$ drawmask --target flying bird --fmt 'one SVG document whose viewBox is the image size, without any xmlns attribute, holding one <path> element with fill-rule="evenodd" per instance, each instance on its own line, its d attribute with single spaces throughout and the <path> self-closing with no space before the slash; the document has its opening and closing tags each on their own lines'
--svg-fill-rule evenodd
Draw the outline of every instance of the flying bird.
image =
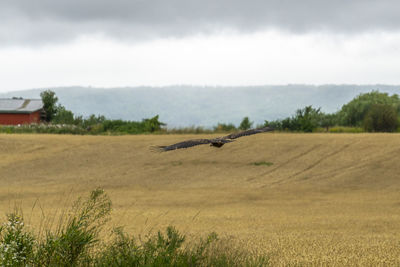
<svg viewBox="0 0 400 267">
<path fill-rule="evenodd" d="M 235 141 L 234 139 L 244 136 L 247 136 L 260 133 L 272 131 L 275 129 L 268 127 L 264 127 L 262 128 L 253 129 L 235 133 L 229 134 L 229 135 L 212 139 L 196 139 L 188 140 L 174 144 L 166 146 L 153 146 L 152 149 L 156 151 L 164 152 L 178 149 L 187 148 L 199 145 L 208 144 L 215 147 L 219 148 L 223 146 L 224 144 L 229 143 Z"/>
</svg>

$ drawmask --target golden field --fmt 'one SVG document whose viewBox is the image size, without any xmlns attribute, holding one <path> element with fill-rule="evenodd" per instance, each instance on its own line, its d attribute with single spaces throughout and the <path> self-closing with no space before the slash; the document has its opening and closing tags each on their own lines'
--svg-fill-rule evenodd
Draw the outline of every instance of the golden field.
<svg viewBox="0 0 400 267">
<path fill-rule="evenodd" d="M 96 187 L 103 187 L 113 200 L 112 225 L 123 225 L 129 233 L 143 234 L 172 225 L 189 236 L 202 235 L 214 231 L 223 237 L 230 238 L 253 253 L 269 254 L 272 265 L 338 265 L 389 266 L 400 265 L 400 134 L 298 134 L 266 133 L 241 138 L 219 149 L 205 145 L 186 149 L 162 153 L 151 152 L 149 147 L 153 145 L 166 145 L 192 138 L 207 138 L 215 135 L 158 135 L 112 136 L 28 135 L 0 135 L 0 211 L 4 214 L 12 210 L 15 204 L 23 208 L 25 218 L 29 224 L 36 225 L 52 219 L 78 196 L 86 195 Z"/>
</svg>

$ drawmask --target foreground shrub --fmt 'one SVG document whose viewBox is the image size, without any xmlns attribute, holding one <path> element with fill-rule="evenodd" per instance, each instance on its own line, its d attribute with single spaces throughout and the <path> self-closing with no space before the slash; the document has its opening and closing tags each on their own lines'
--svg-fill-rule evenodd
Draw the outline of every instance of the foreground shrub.
<svg viewBox="0 0 400 267">
<path fill-rule="evenodd" d="M 42 235 L 36 236 L 24 228 L 22 213 L 17 211 L 8 215 L 6 223 L 0 228 L 0 266 L 155 266 L 267 266 L 268 258 L 264 256 L 251 255 L 245 251 L 234 247 L 231 242 L 221 242 L 215 233 L 209 234 L 205 239 L 201 238 L 190 243 L 186 243 L 186 237 L 171 226 L 166 229 L 165 233 L 159 231 L 144 240 L 131 236 L 124 232 L 122 228 L 115 228 L 111 234 L 111 241 L 105 242 L 99 238 L 104 225 L 108 221 L 111 210 L 111 201 L 102 189 L 98 189 L 91 192 L 90 196 L 86 199 L 79 198 L 74 204 L 71 210 L 61 216 L 59 224 L 54 231 L 50 229 L 43 229 Z"/>
<path fill-rule="evenodd" d="M 13 212 L 15 213 L 8 214 L 6 223 L 0 228 L 0 262 L 1 266 L 25 266 L 32 262 L 33 255 L 33 248 L 35 244 L 35 240 L 34 236 L 30 233 L 24 230 L 24 224 L 22 216 L 17 212 Z"/>
<path fill-rule="evenodd" d="M 139 243 L 132 237 L 130 237 L 120 229 L 115 230 L 116 237 L 110 245 L 103 251 L 98 256 L 95 260 L 94 266 L 160 266 L 180 266 L 184 267 L 197 266 L 219 266 L 223 267 L 236 266 L 268 266 L 268 258 L 265 256 L 260 256 L 250 255 L 246 252 L 238 249 L 234 249 L 231 243 L 220 242 L 216 233 L 209 234 L 205 239 L 201 238 L 195 243 L 184 246 L 185 236 L 181 235 L 174 227 L 167 227 L 165 234 L 159 232 L 144 242 Z"/>
<path fill-rule="evenodd" d="M 194 263 L 187 253 L 182 249 L 182 245 L 185 241 L 185 237 L 179 233 L 174 227 L 168 227 L 165 235 L 159 231 L 157 235 L 151 237 L 145 242 L 138 244 L 134 238 L 130 237 L 120 229 L 115 230 L 116 236 L 112 243 L 108 246 L 106 250 L 101 252 L 95 261 L 97 266 L 194 266 L 188 263 Z"/>
<path fill-rule="evenodd" d="M 58 229 L 54 232 L 47 230 L 43 242 L 39 243 L 37 254 L 37 264 L 45 266 L 68 266 L 87 261 L 88 253 L 98 241 L 98 235 L 104 224 L 108 221 L 111 210 L 111 201 L 101 188 L 91 192 L 90 197 L 85 201 L 78 199 L 74 204 L 70 214 L 58 227 Z"/>
</svg>

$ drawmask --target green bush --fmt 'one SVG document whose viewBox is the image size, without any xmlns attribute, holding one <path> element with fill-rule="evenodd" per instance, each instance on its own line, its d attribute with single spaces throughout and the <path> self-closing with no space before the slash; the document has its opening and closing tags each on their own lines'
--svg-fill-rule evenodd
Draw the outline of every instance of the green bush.
<svg viewBox="0 0 400 267">
<path fill-rule="evenodd" d="M 153 133 L 161 131 L 161 126 L 166 125 L 158 120 L 158 115 L 149 119 L 144 119 L 140 122 L 133 121 L 113 120 L 108 120 L 101 116 L 91 115 L 88 119 L 84 119 L 81 117 L 75 118 L 72 124 L 29 124 L 10 126 L 0 126 L 0 133 L 41 133 L 64 134 L 94 134 L 92 135 L 101 134 L 134 134 Z M 57 114 L 53 121 L 58 122 L 66 122 L 71 119 L 71 114 L 67 111 L 61 108 L 62 112 Z"/>
<path fill-rule="evenodd" d="M 299 130 L 305 132 L 311 132 L 319 126 L 321 117 L 320 108 L 316 109 L 311 106 L 306 106 L 305 108 L 296 110 L 296 114 L 294 118 L 293 116 L 293 123 L 296 130 Z"/>
<path fill-rule="evenodd" d="M 221 242 L 215 233 L 209 234 L 205 239 L 201 238 L 190 243 L 186 243 L 186 237 L 173 227 L 168 227 L 164 233 L 159 231 L 155 234 L 150 235 L 145 240 L 130 236 L 119 227 L 115 228 L 111 235 L 111 240 L 106 242 L 100 239 L 100 231 L 104 230 L 104 225 L 108 221 L 111 210 L 111 201 L 102 189 L 95 189 L 87 199 L 79 198 L 74 204 L 71 210 L 67 211 L 60 219 L 60 223 L 55 230 L 46 229 L 40 230 L 41 236 L 36 236 L 25 229 L 22 213 L 17 211 L 6 216 L 7 220 L 0 229 L 0 266 L 7 266 L 155 266 L 246 266 L 268 266 L 268 256 L 250 255 L 244 250 L 233 248 L 232 242 Z"/>
<path fill-rule="evenodd" d="M 95 259 L 95 266 L 152 266 L 156 267 L 171 266 L 180 266 L 184 267 L 197 266 L 214 266 L 218 267 L 243 266 L 268 266 L 268 257 L 264 256 L 250 255 L 246 252 L 238 249 L 233 249 L 230 243 L 219 240 L 217 234 L 213 233 L 209 234 L 205 239 L 201 238 L 195 243 L 185 246 L 185 236 L 181 235 L 174 227 L 167 227 L 165 234 L 159 231 L 157 234 L 150 237 L 145 241 L 139 242 L 125 233 L 119 228 L 114 231 L 116 236 L 104 251 L 101 251 Z"/>
<path fill-rule="evenodd" d="M 394 132 L 397 130 L 398 122 L 398 118 L 396 109 L 393 106 L 380 104 L 373 104 L 370 108 L 364 119 L 363 125 L 365 130 L 369 132 Z"/>
<path fill-rule="evenodd" d="M 66 124 L 73 125 L 75 122 L 74 118 L 74 114 L 70 111 L 66 109 L 62 106 L 60 104 L 57 108 L 57 111 L 54 116 L 52 120 L 52 123 L 55 124 Z"/>
<path fill-rule="evenodd" d="M 264 126 L 268 126 L 273 128 L 277 130 L 285 131 L 308 132 L 313 132 L 317 127 L 321 126 L 321 122 L 323 118 L 327 119 L 327 115 L 320 112 L 320 108 L 316 109 L 311 106 L 306 106 L 305 108 L 297 110 L 294 116 L 286 118 L 282 120 L 270 121 L 272 122 L 265 121 Z M 333 123 L 332 120 L 325 122 L 329 125 Z"/>
<path fill-rule="evenodd" d="M 273 164 L 272 162 L 260 161 L 258 162 L 254 162 L 253 165 L 258 166 L 263 166 L 261 165 L 268 166 L 272 166 Z"/>
<path fill-rule="evenodd" d="M 369 93 L 361 94 L 348 103 L 343 106 L 339 113 L 340 123 L 344 126 L 357 126 L 359 127 L 363 125 L 364 119 L 367 114 L 372 106 L 376 104 L 392 106 L 398 114 L 400 111 L 400 100 L 397 94 L 390 96 L 386 93 L 382 93 L 378 91 L 373 91 Z"/>
</svg>

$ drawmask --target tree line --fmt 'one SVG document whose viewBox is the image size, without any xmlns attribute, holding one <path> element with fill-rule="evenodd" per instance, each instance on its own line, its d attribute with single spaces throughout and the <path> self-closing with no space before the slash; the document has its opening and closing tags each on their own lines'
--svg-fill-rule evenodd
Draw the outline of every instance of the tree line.
<svg viewBox="0 0 400 267">
<path fill-rule="evenodd" d="M 334 113 L 323 113 L 320 108 L 309 106 L 299 109 L 291 116 L 286 118 L 270 121 L 265 121 L 264 125 L 257 125 L 257 127 L 266 126 L 272 127 L 279 131 L 300 132 L 328 131 L 333 127 L 347 127 L 361 129 L 368 132 L 397 132 L 400 125 L 400 97 L 396 94 L 390 95 L 377 91 L 373 91 L 368 93 L 360 94 L 348 103 L 342 106 L 340 110 Z M 73 125 L 92 133 L 115 132 L 134 134 L 160 132 L 166 124 L 159 121 L 159 115 L 140 121 L 113 120 L 108 119 L 101 115 L 90 115 L 89 117 L 77 116 L 58 103 L 58 98 L 52 90 L 42 91 L 41 96 L 46 114 L 46 121 L 55 124 Z M 238 127 L 231 123 L 219 123 L 213 127 L 213 132 L 229 132 L 237 130 L 246 130 L 252 127 L 254 123 L 247 117 L 245 116 Z M 189 128 L 196 132 L 204 132 L 201 127 L 196 128 Z"/>
<path fill-rule="evenodd" d="M 116 133 L 126 133 L 130 134 L 149 133 L 160 131 L 162 126 L 167 125 L 164 123 L 159 121 L 159 116 L 157 115 L 151 118 L 145 119 L 141 121 L 111 120 L 102 115 L 95 115 L 93 114 L 88 117 L 74 115 L 72 111 L 68 110 L 62 105 L 58 103 L 58 98 L 53 91 L 47 90 L 40 93 L 42 100 L 44 109 L 46 116 L 46 122 L 59 125 L 72 125 L 78 128 L 93 134 L 98 134 L 107 132 Z"/>
<path fill-rule="evenodd" d="M 309 106 L 297 110 L 293 116 L 284 119 L 272 121 L 265 121 L 265 125 L 271 126 L 278 130 L 284 131 L 307 132 L 312 132 L 319 128 L 323 128 L 327 131 L 332 127 L 336 126 L 353 127 L 360 128 L 368 132 L 394 132 L 398 130 L 400 119 L 400 100 L 397 94 L 390 95 L 377 91 L 373 91 L 369 93 L 360 94 L 348 103 L 342 106 L 340 110 L 334 113 L 323 113 L 320 108 L 316 108 Z"/>
</svg>

